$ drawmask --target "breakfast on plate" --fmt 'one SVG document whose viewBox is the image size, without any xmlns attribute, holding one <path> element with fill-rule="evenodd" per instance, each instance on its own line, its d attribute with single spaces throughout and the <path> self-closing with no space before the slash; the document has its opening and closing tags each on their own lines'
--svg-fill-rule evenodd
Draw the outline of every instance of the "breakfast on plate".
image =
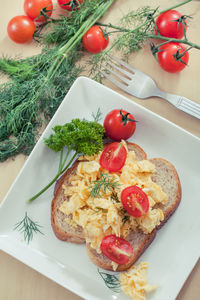
<svg viewBox="0 0 200 300">
<path fill-rule="evenodd" d="M 114 141 L 104 144 L 104 149 L 96 154 L 79 156 L 70 168 L 68 168 L 55 185 L 54 196 L 51 207 L 51 219 L 53 231 L 58 239 L 74 243 L 85 243 L 88 255 L 92 262 L 100 268 L 112 271 L 125 271 L 120 276 L 120 280 L 123 290 L 131 295 L 128 291 L 130 287 L 128 283 L 135 277 L 140 278 L 139 282 L 144 287 L 137 290 L 136 286 L 133 293 L 142 293 L 144 298 L 145 292 L 155 288 L 147 284 L 145 277 L 147 263 L 141 263 L 136 266 L 134 264 L 148 247 L 156 236 L 156 232 L 162 227 L 178 207 L 181 197 L 181 185 L 176 169 L 170 162 L 162 158 L 147 159 L 147 153 L 138 145 L 118 138 L 118 142 Z M 118 111 L 122 119 L 126 119 L 126 124 L 132 123 L 135 131 L 135 122 L 127 112 Z M 133 299 L 137 299 L 137 296 L 132 294 Z M 117 133 L 121 132 L 118 127 Z"/>
</svg>

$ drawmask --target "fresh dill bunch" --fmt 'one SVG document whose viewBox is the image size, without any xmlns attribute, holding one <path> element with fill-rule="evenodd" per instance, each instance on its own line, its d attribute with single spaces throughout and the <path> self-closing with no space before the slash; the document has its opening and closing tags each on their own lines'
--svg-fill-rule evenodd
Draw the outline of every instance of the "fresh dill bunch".
<svg viewBox="0 0 200 300">
<path fill-rule="evenodd" d="M 50 49 L 46 48 L 42 50 L 42 55 L 37 55 L 33 57 L 17 61 L 10 59 L 4 63 L 4 69 L 13 79 L 1 85 L 0 96 L 0 161 L 5 161 L 8 157 L 13 156 L 19 153 L 29 154 L 36 142 L 39 135 L 39 130 L 42 123 L 42 116 L 44 116 L 47 123 L 52 117 L 73 83 L 82 70 L 83 69 L 75 65 L 76 62 L 79 56 L 76 50 L 72 51 L 69 59 L 63 61 L 52 79 L 48 81 L 48 86 L 44 84 L 49 70 L 56 53 L 55 47 Z M 21 73 L 17 73 L 17 64 L 21 66 Z M 0 61 L 0 71 L 3 68 Z M 27 70 L 32 70 L 33 73 L 27 72 Z"/>
<path fill-rule="evenodd" d="M 58 178 L 71 164 L 79 155 L 92 155 L 96 154 L 103 149 L 103 139 L 105 131 L 104 127 L 100 124 L 94 121 L 90 121 L 77 119 L 73 119 L 72 121 L 63 125 L 58 125 L 53 128 L 54 133 L 44 140 L 45 144 L 52 150 L 56 152 L 60 152 L 60 157 L 58 171 L 54 178 L 50 181 L 51 182 L 35 195 L 27 200 L 30 202 L 37 198 L 49 188 Z M 69 161 L 68 158 L 72 152 L 72 157 Z M 65 148 L 66 152 L 64 153 Z"/>
<path fill-rule="evenodd" d="M 16 60 L 9 58 L 4 57 L 0 58 L 0 68 L 1 72 L 5 74 L 10 74 L 8 75 L 12 78 L 20 79 L 18 80 L 23 81 L 32 76 L 34 72 L 34 70 L 33 66 L 28 63 L 28 62 L 20 60 Z"/>
<path fill-rule="evenodd" d="M 82 69 L 78 64 L 80 57 L 81 39 L 84 34 L 107 10 L 115 0 L 85 0 L 82 9 L 72 12 L 68 18 L 61 17 L 59 20 L 47 22 L 49 27 L 47 32 L 43 32 L 43 38 L 48 40 L 48 33 L 54 39 L 45 42 L 48 44 L 52 43 L 52 45 L 44 47 L 39 55 L 32 56 L 24 59 L 11 59 L 3 57 L 0 61 L 0 72 L 7 74 L 10 78 L 7 84 L 0 84 L 0 160 L 1 162 L 12 156 L 14 156 L 19 153 L 29 154 L 33 148 L 37 140 L 42 123 L 47 123 L 52 117 L 76 78 L 80 75 Z M 55 33 L 61 38 L 56 38 L 51 31 L 50 26 L 59 23 Z M 70 31 L 66 30 L 65 24 L 71 28 Z"/>
<path fill-rule="evenodd" d="M 107 192 L 105 191 L 107 190 L 114 191 L 112 190 L 119 187 L 119 182 L 110 175 L 106 173 L 105 174 L 100 171 L 99 172 L 99 179 L 94 181 L 92 181 L 90 188 L 90 196 L 93 198 L 102 196 L 101 195 L 101 191 Z"/>
<path fill-rule="evenodd" d="M 33 234 L 35 233 L 39 233 L 43 234 L 40 229 L 42 227 L 37 223 L 39 222 L 35 222 L 31 219 L 28 216 L 27 212 L 25 212 L 25 216 L 22 221 L 20 221 L 14 226 L 14 230 L 18 230 L 21 234 L 22 232 L 24 236 L 24 241 L 28 243 L 33 239 Z"/>
</svg>

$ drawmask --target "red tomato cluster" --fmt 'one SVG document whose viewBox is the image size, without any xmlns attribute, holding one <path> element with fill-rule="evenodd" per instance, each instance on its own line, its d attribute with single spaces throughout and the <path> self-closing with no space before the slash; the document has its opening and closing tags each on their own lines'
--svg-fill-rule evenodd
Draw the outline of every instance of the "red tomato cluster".
<svg viewBox="0 0 200 300">
<path fill-rule="evenodd" d="M 159 50 L 157 54 L 157 58 L 160 65 L 164 70 L 168 72 L 173 73 L 179 72 L 184 69 L 188 62 L 189 58 L 189 54 L 186 47 L 180 43 L 176 42 L 170 42 L 162 45 Z M 155 23 L 156 29 L 155 27 L 156 34 L 160 34 L 161 36 L 179 40 L 183 38 L 187 30 L 187 24 L 186 17 L 177 11 L 175 10 L 169 10 L 159 15 Z"/>
<path fill-rule="evenodd" d="M 44 23 L 49 16 L 50 18 L 53 10 L 53 5 L 52 0 L 24 0 L 24 11 L 26 15 L 14 16 L 16 17 L 12 18 L 8 24 L 7 29 L 8 34 L 11 40 L 17 43 L 26 43 L 30 42 L 33 38 L 36 27 L 35 23 Z M 82 44 L 85 49 L 91 53 L 98 53 L 104 50 L 107 46 L 109 42 L 109 38 L 107 34 L 99 27 L 101 26 L 94 25 L 85 33 L 82 39 Z M 58 4 L 61 8 L 65 10 L 70 11 L 78 10 L 84 0 L 57 0 Z"/>
<path fill-rule="evenodd" d="M 7 27 L 7 31 L 9 36 L 11 40 L 17 43 L 27 43 L 31 41 L 33 37 L 36 28 L 35 21 L 37 24 L 37 22 L 41 23 L 45 21 L 45 17 L 42 14 L 42 9 L 45 16 L 50 17 L 52 13 L 53 7 L 53 5 L 52 0 L 25 0 L 24 3 L 24 10 L 26 14 L 26 17 L 25 15 L 21 15 L 13 17 L 9 22 Z"/>
</svg>

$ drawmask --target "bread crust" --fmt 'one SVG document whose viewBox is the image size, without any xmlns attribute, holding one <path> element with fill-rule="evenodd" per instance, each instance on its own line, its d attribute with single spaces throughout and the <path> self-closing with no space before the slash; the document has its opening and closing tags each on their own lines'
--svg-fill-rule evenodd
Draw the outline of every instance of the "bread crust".
<svg viewBox="0 0 200 300">
<path fill-rule="evenodd" d="M 176 210 L 181 200 L 181 183 L 177 172 L 174 166 L 168 161 L 162 158 L 154 158 L 149 160 L 155 165 L 156 169 L 155 175 L 153 176 L 152 180 L 161 185 L 163 190 L 167 193 L 169 197 L 168 201 L 165 205 L 161 204 L 157 204 L 156 208 L 162 209 L 164 214 L 164 219 L 157 228 L 147 235 L 141 231 L 131 233 L 127 239 L 133 245 L 134 252 L 129 262 L 123 265 L 119 265 L 116 271 L 122 271 L 126 270 L 135 263 L 152 242 L 156 236 L 157 231 L 163 226 Z M 53 230 L 57 238 L 63 241 L 66 241 L 74 243 L 84 243 L 85 239 L 83 231 L 79 225 L 77 230 L 69 226 L 68 226 L 67 230 L 63 230 L 58 220 L 58 214 L 64 216 L 64 214 L 58 210 L 62 202 L 67 199 L 64 196 L 63 184 L 67 184 L 70 176 L 75 173 L 79 161 L 76 161 L 71 168 L 68 169 L 62 176 L 57 183 L 55 187 L 54 199 L 52 200 L 51 211 L 51 221 Z M 112 262 L 104 254 L 98 254 L 87 242 L 86 247 L 88 255 L 94 264 L 101 268 L 113 271 Z M 147 155 L 141 147 L 133 143 L 127 143 L 128 149 L 135 151 L 137 160 L 147 159 Z"/>
<path fill-rule="evenodd" d="M 64 230 L 60 225 L 58 218 L 61 216 L 64 218 L 66 218 L 63 213 L 59 210 L 61 203 L 65 200 L 63 187 L 62 186 L 67 183 L 70 176 L 75 173 L 76 169 L 78 165 L 78 161 L 75 161 L 75 162 L 71 168 L 67 169 L 67 170 L 57 182 L 55 186 L 54 195 L 54 197 L 51 204 L 51 224 L 56 237 L 62 241 L 66 241 L 74 243 L 80 244 L 85 242 L 85 240 L 82 228 L 79 226 L 76 230 L 70 226 L 66 225 L 68 230 Z M 63 201 L 60 202 L 60 198 L 63 198 Z"/>
</svg>

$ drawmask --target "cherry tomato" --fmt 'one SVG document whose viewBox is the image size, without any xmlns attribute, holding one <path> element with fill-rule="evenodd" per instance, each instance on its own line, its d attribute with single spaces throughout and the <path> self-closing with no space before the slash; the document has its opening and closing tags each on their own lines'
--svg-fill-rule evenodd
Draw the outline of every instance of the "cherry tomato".
<svg viewBox="0 0 200 300">
<path fill-rule="evenodd" d="M 120 170 L 124 166 L 127 156 L 127 152 L 125 147 L 120 143 L 115 142 L 106 146 L 102 153 L 100 157 L 100 164 L 102 168 L 107 170 L 111 172 L 116 172 Z"/>
<path fill-rule="evenodd" d="M 16 16 L 11 19 L 8 24 L 7 29 L 8 34 L 11 40 L 12 40 L 17 43 L 27 43 L 32 40 L 34 32 L 36 27 L 34 23 L 30 18 L 26 16 L 20 15 L 21 16 Z"/>
<path fill-rule="evenodd" d="M 37 22 L 44 22 L 45 20 L 46 19 L 42 16 L 39 17 L 41 9 L 44 9 L 46 14 L 46 15 L 51 16 L 53 7 L 52 0 L 25 0 L 24 5 L 24 10 L 27 15 L 28 16 L 33 20 Z"/>
<path fill-rule="evenodd" d="M 182 39 L 184 35 L 184 28 L 186 33 L 187 27 L 187 22 L 185 18 L 182 14 L 175 10 L 169 10 L 159 15 L 157 19 L 156 20 L 156 25 L 160 34 L 161 35 L 167 37 L 175 38 L 178 39 Z"/>
<path fill-rule="evenodd" d="M 115 109 L 108 113 L 104 120 L 104 126 L 106 133 L 107 136 L 112 139 L 117 141 L 121 141 L 123 139 L 125 140 L 131 137 L 135 131 L 136 127 L 136 122 L 134 118 L 131 114 L 124 110 Z"/>
<path fill-rule="evenodd" d="M 57 0 L 59 5 L 60 5 L 60 7 L 68 11 L 77 10 L 79 9 L 80 5 L 84 0 Z"/>
<path fill-rule="evenodd" d="M 188 51 L 184 53 L 184 55 L 179 59 L 181 60 L 177 60 L 177 56 L 182 53 L 186 50 L 186 47 L 179 43 L 170 42 L 170 43 L 165 44 L 160 47 L 160 51 L 157 54 L 158 61 L 160 65 L 164 70 L 168 72 L 173 73 L 179 72 L 185 68 L 188 63 L 189 57 L 189 55 Z"/>
<path fill-rule="evenodd" d="M 133 253 L 133 248 L 131 244 L 127 241 L 125 239 L 118 237 L 115 235 L 109 235 L 105 237 L 104 237 L 102 241 L 100 246 L 102 253 L 110 259 L 118 264 L 125 264 L 129 262 L 130 258 Z"/>
<path fill-rule="evenodd" d="M 147 196 L 143 191 L 142 189 L 137 186 L 130 186 L 126 188 L 121 192 L 121 201 L 124 208 L 128 213 L 128 214 L 137 218 L 140 217 L 148 212 L 149 208 L 149 201 Z"/>
<path fill-rule="evenodd" d="M 91 53 L 96 54 L 102 52 L 107 46 L 109 42 L 109 38 L 107 34 L 104 32 L 103 31 L 100 26 L 96 25 L 94 25 L 86 32 L 82 39 L 82 43 L 84 48 Z"/>
</svg>

